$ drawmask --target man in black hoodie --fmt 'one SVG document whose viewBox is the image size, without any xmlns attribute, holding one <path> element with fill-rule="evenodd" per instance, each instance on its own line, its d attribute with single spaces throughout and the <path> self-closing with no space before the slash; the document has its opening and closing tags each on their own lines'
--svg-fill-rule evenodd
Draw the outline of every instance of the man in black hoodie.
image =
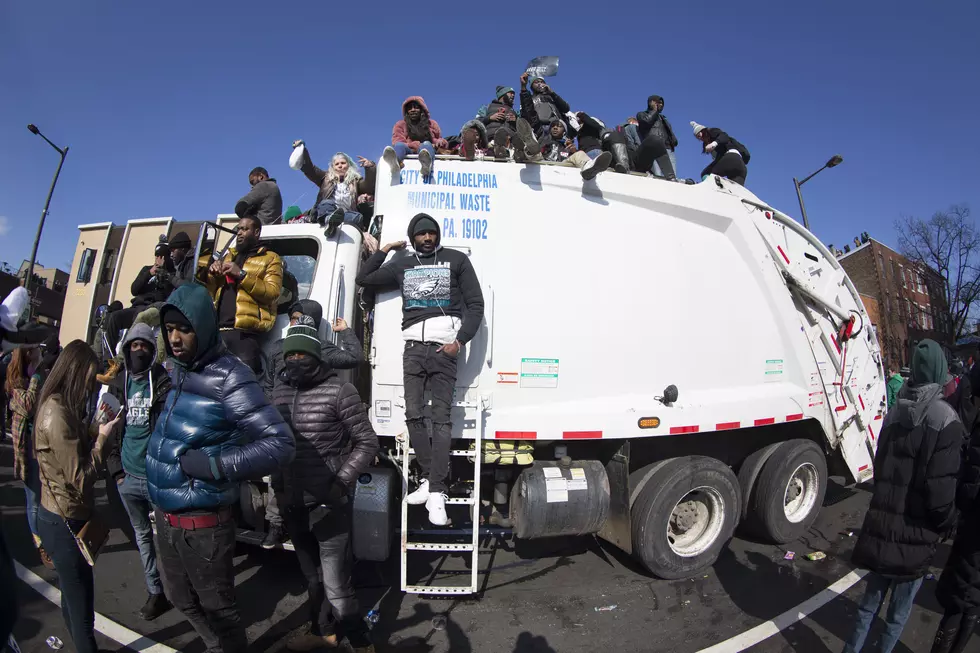
<svg viewBox="0 0 980 653">
<path fill-rule="evenodd" d="M 638 122 L 638 135 L 641 140 L 637 155 L 637 166 L 641 172 L 651 172 L 655 175 L 670 180 L 676 179 L 676 160 L 674 152 L 678 142 L 669 122 L 663 114 L 664 100 L 660 95 L 651 95 L 648 99 L 648 110 L 637 113 L 636 118 Z"/>
<path fill-rule="evenodd" d="M 363 264 L 356 280 L 359 286 L 380 290 L 400 288 L 402 293 L 403 337 L 406 343 L 403 358 L 406 421 L 411 441 L 423 472 L 423 479 L 418 489 L 405 498 L 412 505 L 426 504 L 431 524 L 442 525 L 448 523 L 445 508 L 451 444 L 451 426 L 450 415 L 457 370 L 457 357 L 461 348 L 477 334 L 483 318 L 484 302 L 479 281 L 467 255 L 456 250 L 440 248 L 440 231 L 437 221 L 425 213 L 418 213 L 409 223 L 408 234 L 413 246 L 397 253 L 386 265 L 384 260 L 390 251 L 405 248 L 405 241 L 387 244 Z M 432 402 L 432 435 L 430 443 L 423 415 L 425 390 L 428 385 Z"/>
<path fill-rule="evenodd" d="M 874 463 L 875 480 L 874 491 L 852 558 L 855 564 L 870 570 L 864 596 L 858 606 L 858 621 L 842 653 L 859 653 L 890 588 L 891 594 L 879 651 L 888 653 L 898 641 L 923 578 L 932 563 L 939 542 L 946 537 L 956 519 L 955 500 L 961 456 L 966 431 L 957 413 L 943 398 L 942 390 L 948 375 L 946 358 L 939 344 L 929 339 L 920 342 L 913 351 L 911 380 L 900 391 L 897 403 L 888 411 L 881 428 Z"/>
<path fill-rule="evenodd" d="M 570 105 L 560 96 L 540 77 L 531 77 L 529 73 L 525 72 L 520 79 L 521 116 L 526 119 L 539 139 L 545 135 L 554 119 L 566 119 L 566 114 L 570 112 Z M 530 80 L 530 90 L 525 87 Z M 573 133 L 568 137 L 574 137 Z"/>
<path fill-rule="evenodd" d="M 115 311 L 108 316 L 106 322 L 106 336 L 111 349 L 110 358 L 115 355 L 115 351 L 118 344 L 120 331 L 131 328 L 137 315 L 152 304 L 165 301 L 174 289 L 173 283 L 175 268 L 168 243 L 163 240 L 156 245 L 154 254 L 155 258 L 153 265 L 144 266 L 131 284 L 132 307 Z"/>
</svg>

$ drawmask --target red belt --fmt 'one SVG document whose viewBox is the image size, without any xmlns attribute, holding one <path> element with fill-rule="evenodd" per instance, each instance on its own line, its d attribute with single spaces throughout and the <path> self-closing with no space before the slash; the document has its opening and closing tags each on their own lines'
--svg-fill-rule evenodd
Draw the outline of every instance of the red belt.
<svg viewBox="0 0 980 653">
<path fill-rule="evenodd" d="M 171 527 L 180 528 L 184 530 L 194 530 L 208 528 L 212 528 L 231 520 L 232 516 L 230 509 L 225 508 L 217 512 L 198 515 L 186 515 L 163 513 Z"/>
</svg>

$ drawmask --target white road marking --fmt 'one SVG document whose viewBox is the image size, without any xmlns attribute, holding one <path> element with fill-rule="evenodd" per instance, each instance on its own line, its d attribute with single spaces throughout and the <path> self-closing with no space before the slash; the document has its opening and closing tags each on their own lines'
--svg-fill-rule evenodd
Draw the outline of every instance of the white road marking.
<svg viewBox="0 0 980 653">
<path fill-rule="evenodd" d="M 700 653 L 737 653 L 753 646 L 776 634 L 808 616 L 842 594 L 862 579 L 868 572 L 862 569 L 852 571 L 817 594 L 791 609 L 745 632 L 697 652 Z"/>
<path fill-rule="evenodd" d="M 96 612 L 95 617 L 95 629 L 113 640 L 136 651 L 147 653 L 180 653 L 177 650 L 156 642 L 125 627 Z M 25 583 L 56 606 L 61 606 L 61 592 L 35 573 L 14 561 L 18 577 Z"/>
</svg>

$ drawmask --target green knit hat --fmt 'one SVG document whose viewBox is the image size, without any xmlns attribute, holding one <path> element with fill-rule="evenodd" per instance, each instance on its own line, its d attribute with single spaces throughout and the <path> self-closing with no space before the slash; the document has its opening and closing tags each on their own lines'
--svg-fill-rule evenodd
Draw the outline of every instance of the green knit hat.
<svg viewBox="0 0 980 653">
<path fill-rule="evenodd" d="M 301 322 L 287 328 L 285 337 L 283 343 L 283 356 L 285 357 L 294 352 L 298 352 L 307 354 L 318 360 L 321 360 L 321 344 L 316 327 L 304 323 L 301 317 Z M 308 321 L 312 322 L 312 318 Z"/>
<path fill-rule="evenodd" d="M 506 94 L 510 92 L 514 92 L 514 89 L 512 87 L 499 85 L 496 88 L 496 99 L 499 100 Z"/>
<path fill-rule="evenodd" d="M 301 209 L 298 206 L 292 205 L 286 208 L 286 210 L 283 215 L 282 222 L 287 223 L 292 219 L 297 217 L 301 215 L 302 213 Z"/>
</svg>

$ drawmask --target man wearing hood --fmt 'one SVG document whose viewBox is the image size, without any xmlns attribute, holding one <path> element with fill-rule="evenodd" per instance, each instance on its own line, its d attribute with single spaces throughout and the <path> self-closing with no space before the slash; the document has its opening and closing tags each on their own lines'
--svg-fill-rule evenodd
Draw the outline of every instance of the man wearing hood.
<svg viewBox="0 0 980 653">
<path fill-rule="evenodd" d="M 939 344 L 932 340 L 923 340 L 914 348 L 910 381 L 899 392 L 897 404 L 889 410 L 883 422 L 874 463 L 875 480 L 874 491 L 852 558 L 855 564 L 870 570 L 864 596 L 858 607 L 858 621 L 844 648 L 844 653 L 859 653 L 889 589 L 891 593 L 880 650 L 889 653 L 898 641 L 923 578 L 933 561 L 939 542 L 944 539 L 956 520 L 955 498 L 965 429 L 956 412 L 943 398 L 942 389 L 948 375 L 946 358 Z"/>
<path fill-rule="evenodd" d="M 403 363 L 406 423 L 423 475 L 419 488 L 405 499 L 410 505 L 426 504 L 431 524 L 442 525 L 448 523 L 445 509 L 451 442 L 451 410 L 457 370 L 457 357 L 462 347 L 476 335 L 483 319 L 484 302 L 479 281 L 467 255 L 457 250 L 440 248 L 441 235 L 437 221 L 425 213 L 419 213 L 409 222 L 408 235 L 413 247 L 397 252 L 386 265 L 385 258 L 390 251 L 405 249 L 406 241 L 387 244 L 361 266 L 355 282 L 362 287 L 383 290 L 400 288 L 402 296 L 402 333 L 405 344 Z M 431 444 L 424 420 L 424 394 L 427 387 L 432 395 L 432 429 Z"/>
<path fill-rule="evenodd" d="M 260 244 L 262 224 L 256 217 L 246 216 L 240 219 L 236 239 L 236 247 L 230 248 L 223 260 L 213 262 L 208 270 L 207 285 L 217 310 L 221 338 L 233 354 L 237 356 L 258 375 L 262 369 L 262 356 L 258 336 L 272 329 L 276 320 L 279 298 L 283 283 L 283 263 L 279 255 Z"/>
<path fill-rule="evenodd" d="M 189 235 L 184 232 L 178 232 L 171 236 L 168 244 L 170 251 L 170 255 L 174 268 L 172 283 L 175 288 L 185 283 L 192 282 L 197 268 L 195 255 Z"/>
<path fill-rule="evenodd" d="M 651 172 L 655 175 L 670 180 L 676 179 L 676 160 L 674 152 L 678 142 L 669 122 L 663 114 L 664 100 L 660 95 L 651 95 L 648 99 L 648 110 L 636 113 L 638 136 L 640 140 L 637 156 L 637 165 L 641 172 Z"/>
<path fill-rule="evenodd" d="M 151 437 L 147 451 L 146 468 L 150 500 L 155 508 L 157 554 L 166 594 L 199 633 L 208 652 L 241 653 L 248 645 L 234 596 L 235 507 L 239 502 L 241 480 L 258 479 L 291 463 L 295 447 L 292 432 L 277 410 L 268 402 L 252 372 L 224 346 L 219 335 L 217 314 L 206 290 L 198 284 L 186 284 L 175 290 L 161 310 L 161 320 L 167 333 L 166 350 L 175 367 L 172 376 L 173 385 Z"/>
<path fill-rule="evenodd" d="M 281 497 L 286 524 L 295 547 L 297 560 L 307 580 L 310 631 L 293 637 L 286 644 L 288 650 L 307 651 L 322 647 L 334 648 L 338 645 L 337 621 L 355 653 L 374 653 L 367 626 L 361 614 L 352 581 L 353 561 L 350 543 L 353 492 L 357 479 L 372 464 L 379 447 L 378 440 L 356 389 L 340 380 L 335 370 L 321 358 L 323 347 L 311 318 L 303 315 L 303 321 L 288 328 L 283 344 L 285 367 L 282 380 L 275 388 L 274 403 L 295 434 L 296 452 L 294 460 L 283 472 L 283 490 Z"/>
<path fill-rule="evenodd" d="M 576 147 L 572 139 L 568 138 L 564 121 L 556 118 L 551 123 L 548 131 L 541 139 L 541 159 L 579 168 L 583 179 L 588 180 L 594 179 L 597 174 L 608 167 L 608 161 L 605 162 L 605 166 L 600 166 L 601 161 L 594 159 Z M 609 157 L 609 153 L 603 153 L 604 157 Z"/>
<path fill-rule="evenodd" d="M 123 343 L 122 352 L 125 373 L 115 376 L 108 389 L 120 400 L 123 416 L 122 425 L 107 442 L 106 465 L 110 477 L 115 481 L 121 499 L 134 530 L 143 568 L 149 597 L 139 612 L 141 618 L 151 621 L 169 610 L 171 606 L 166 598 L 158 569 L 149 514 L 152 510 L 146 476 L 146 457 L 150 436 L 156 426 L 171 386 L 171 380 L 163 366 L 154 362 L 156 355 L 156 337 L 152 328 L 145 324 L 136 324 L 128 331 Z"/>
<path fill-rule="evenodd" d="M 530 124 L 539 139 L 543 137 L 554 119 L 563 119 L 570 111 L 570 105 L 547 84 L 542 77 L 532 77 L 526 72 L 520 77 L 520 92 L 521 114 Z M 530 81 L 530 90 L 526 87 Z M 575 137 L 572 133 L 568 137 Z"/>
<path fill-rule="evenodd" d="M 400 170 L 404 158 L 410 154 L 417 154 L 421 165 L 421 174 L 424 179 L 429 177 L 435 154 L 435 148 L 448 148 L 448 141 L 442 138 L 441 130 L 437 122 L 430 118 L 429 110 L 421 96 L 411 96 L 404 101 L 402 107 L 403 118 L 394 125 L 392 135 L 392 145 L 385 148 L 383 157 L 393 172 Z"/>
<path fill-rule="evenodd" d="M 154 263 L 143 267 L 132 282 L 131 287 L 132 300 L 131 307 L 112 312 L 106 319 L 106 335 L 112 354 L 115 354 L 119 342 L 120 334 L 123 330 L 131 328 L 137 315 L 151 305 L 165 300 L 174 289 L 173 281 L 175 268 L 170 249 L 162 234 L 154 250 Z"/>
<path fill-rule="evenodd" d="M 262 225 L 277 223 L 282 214 L 282 200 L 281 193 L 275 179 L 271 178 L 265 168 L 257 167 L 250 171 L 248 180 L 252 190 L 236 202 L 234 213 L 240 218 L 247 216 L 256 217 Z"/>
</svg>

